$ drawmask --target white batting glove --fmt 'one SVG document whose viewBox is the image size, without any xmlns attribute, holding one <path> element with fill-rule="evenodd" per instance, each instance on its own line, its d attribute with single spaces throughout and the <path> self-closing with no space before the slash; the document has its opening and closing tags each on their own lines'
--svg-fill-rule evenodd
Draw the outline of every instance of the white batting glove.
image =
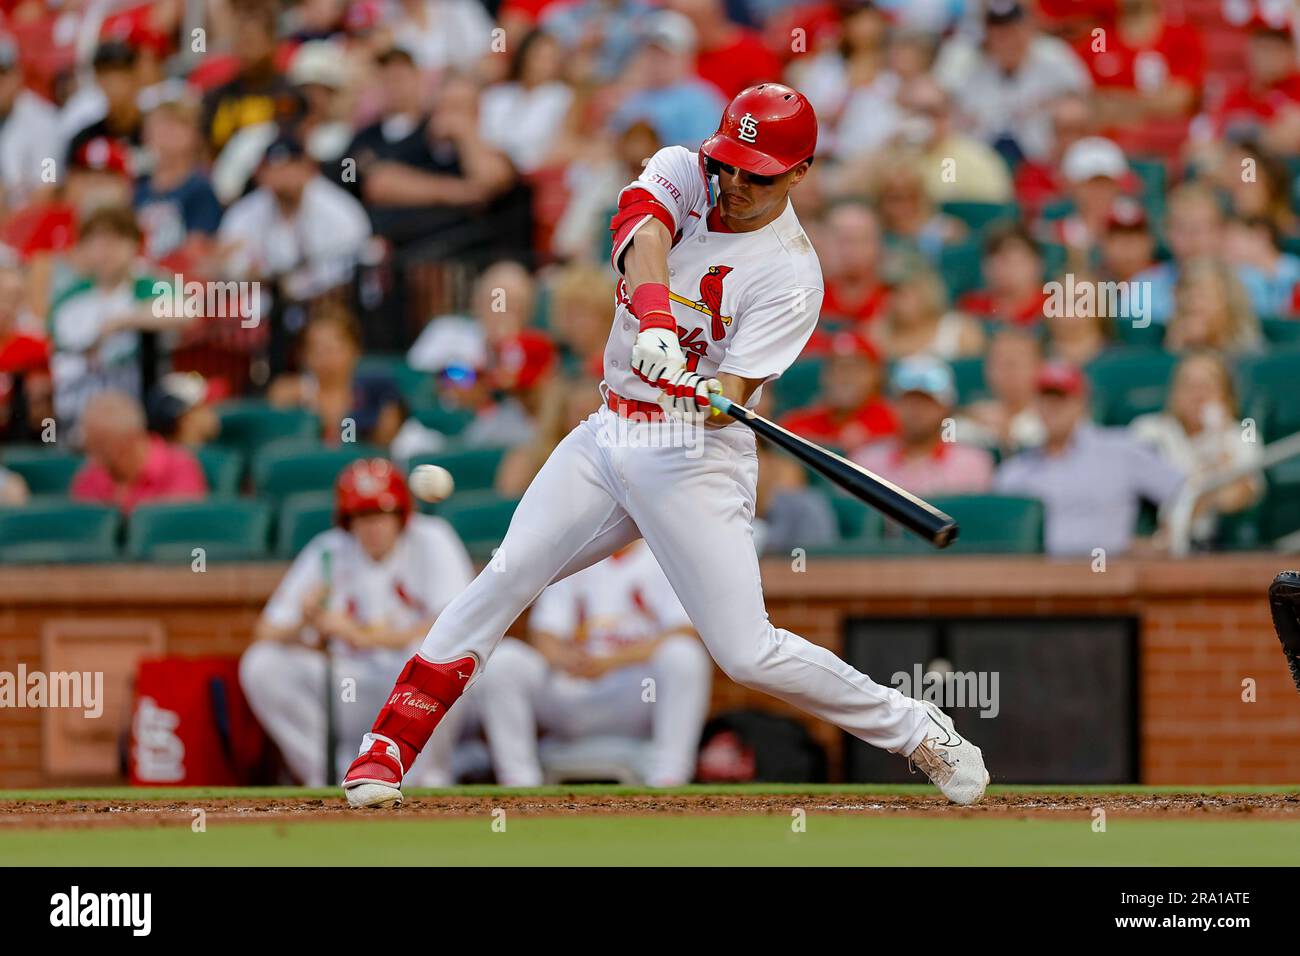
<svg viewBox="0 0 1300 956">
<path fill-rule="evenodd" d="M 634 345 L 630 364 L 633 372 L 648 384 L 661 388 L 685 367 L 685 357 L 675 331 L 659 328 L 650 328 L 638 333 Z"/>
<path fill-rule="evenodd" d="M 714 412 L 708 397 L 710 393 L 723 393 L 722 384 L 715 378 L 706 378 L 699 374 L 682 369 L 663 388 L 657 402 L 668 415 L 682 421 L 693 424 L 699 424 L 709 419 Z"/>
</svg>

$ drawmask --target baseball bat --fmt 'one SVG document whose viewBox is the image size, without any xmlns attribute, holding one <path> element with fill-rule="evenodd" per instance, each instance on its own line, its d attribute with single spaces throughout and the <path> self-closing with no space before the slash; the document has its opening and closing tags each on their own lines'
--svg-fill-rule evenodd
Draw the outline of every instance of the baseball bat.
<svg viewBox="0 0 1300 956">
<path fill-rule="evenodd" d="M 860 466 L 812 442 L 798 436 L 751 410 L 719 394 L 712 394 L 709 399 L 715 409 L 744 423 L 757 434 L 791 454 L 838 486 L 929 542 L 937 548 L 945 548 L 957 538 L 959 528 L 953 518 L 927 502 Z"/>
</svg>

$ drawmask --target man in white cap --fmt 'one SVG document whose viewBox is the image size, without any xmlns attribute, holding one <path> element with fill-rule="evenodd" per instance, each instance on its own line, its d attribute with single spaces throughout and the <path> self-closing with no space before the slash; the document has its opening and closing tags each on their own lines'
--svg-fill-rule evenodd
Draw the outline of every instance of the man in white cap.
<svg viewBox="0 0 1300 956">
<path fill-rule="evenodd" d="M 1068 184 L 1068 194 L 1073 203 L 1073 211 L 1055 224 L 1053 239 L 1067 246 L 1071 254 L 1081 257 L 1081 261 L 1090 261 L 1095 248 L 1105 234 L 1107 219 L 1117 200 L 1124 194 L 1130 177 L 1128 164 L 1123 152 L 1115 142 L 1102 136 L 1088 136 L 1075 141 L 1063 154 L 1060 173 Z"/>
</svg>

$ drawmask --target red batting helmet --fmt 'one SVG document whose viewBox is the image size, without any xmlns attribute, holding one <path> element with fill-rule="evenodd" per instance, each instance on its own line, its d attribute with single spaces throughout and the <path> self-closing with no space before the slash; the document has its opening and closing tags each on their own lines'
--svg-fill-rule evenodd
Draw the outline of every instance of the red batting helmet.
<svg viewBox="0 0 1300 956">
<path fill-rule="evenodd" d="M 785 172 L 814 155 L 817 137 L 817 121 L 812 105 L 801 93 L 785 85 L 769 82 L 745 89 L 734 97 L 724 111 L 717 132 L 701 145 L 701 156 L 760 175 L 777 175 Z"/>
<path fill-rule="evenodd" d="M 376 513 L 394 513 L 399 515 L 404 525 L 412 510 L 412 499 L 404 479 L 390 461 L 380 458 L 355 460 L 341 472 L 336 482 L 336 501 L 335 522 L 346 529 L 351 518 L 361 514 Z"/>
</svg>

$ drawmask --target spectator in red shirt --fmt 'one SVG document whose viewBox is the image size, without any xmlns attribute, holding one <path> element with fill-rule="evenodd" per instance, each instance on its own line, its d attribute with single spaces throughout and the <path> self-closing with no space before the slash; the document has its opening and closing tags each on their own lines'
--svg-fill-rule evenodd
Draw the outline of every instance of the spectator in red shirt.
<svg viewBox="0 0 1300 956">
<path fill-rule="evenodd" d="M 1225 97 L 1213 114 L 1213 134 L 1216 139 L 1233 134 L 1258 135 L 1284 111 L 1300 109 L 1300 71 L 1297 66 L 1293 35 L 1289 23 L 1274 23 L 1257 15 L 1247 26 L 1250 36 L 1246 58 L 1246 76 Z M 1294 148 L 1285 151 L 1295 152 Z"/>
<path fill-rule="evenodd" d="M 22 270 L 17 265 L 0 263 L 0 437 L 7 441 L 31 440 L 39 433 L 42 419 L 53 417 L 49 376 L 50 345 L 45 338 L 24 328 L 20 322 L 25 286 Z"/>
<path fill-rule="evenodd" d="M 206 497 L 208 489 L 202 469 L 191 452 L 148 432 L 144 410 L 137 400 L 123 392 L 105 391 L 97 394 L 88 401 L 83 414 L 84 444 L 89 459 L 79 470 L 73 480 L 70 492 L 73 500 L 115 505 L 128 514 L 141 504 L 167 500 L 197 500 Z"/>
<path fill-rule="evenodd" d="M 879 353 L 867 338 L 859 333 L 846 331 L 833 334 L 827 342 L 827 353 L 820 377 L 820 403 L 790 412 L 781 420 L 784 427 L 804 437 L 843 448 L 856 447 L 873 438 L 893 433 L 897 427 L 893 411 L 881 395 L 882 373 Z"/>
<path fill-rule="evenodd" d="M 1027 159 L 1016 168 L 1014 176 L 1014 189 L 1024 222 L 1036 222 L 1044 206 L 1064 195 L 1067 185 L 1061 172 L 1062 159 L 1075 142 L 1089 134 L 1092 127 L 1091 107 L 1087 96 L 1080 94 L 1068 94 L 1056 100 L 1050 107 L 1051 142 L 1047 155 L 1039 161 Z"/>
<path fill-rule="evenodd" d="M 781 80 L 782 68 L 780 60 L 765 47 L 758 34 L 729 20 L 722 0 L 668 0 L 665 6 L 687 16 L 693 23 L 697 36 L 695 71 L 702 78 L 716 86 L 728 100 L 744 89 L 765 81 Z"/>
<path fill-rule="evenodd" d="M 879 275 L 883 248 L 880 221 L 872 207 L 865 202 L 849 201 L 836 205 L 827 215 L 824 242 L 820 251 L 825 269 L 825 291 L 821 314 L 824 321 L 864 325 L 882 314 L 888 298 L 889 290 Z"/>
<path fill-rule="evenodd" d="M 1043 257 L 1038 242 L 1017 222 L 995 225 L 989 230 L 984 247 L 983 272 L 986 284 L 984 288 L 965 294 L 958 302 L 958 309 L 976 317 L 997 320 L 1015 325 L 1031 325 L 1041 320 L 1043 304 L 1047 297 L 1043 287 Z"/>
<path fill-rule="evenodd" d="M 1190 23 L 1175 23 L 1166 18 L 1157 0 L 1120 0 L 1115 25 L 1099 38 L 1091 34 L 1083 39 L 1077 49 L 1091 71 L 1097 89 L 1094 102 L 1100 124 L 1139 133 L 1150 121 L 1187 120 L 1196 109 L 1203 81 L 1204 57 L 1201 33 Z"/>
</svg>

